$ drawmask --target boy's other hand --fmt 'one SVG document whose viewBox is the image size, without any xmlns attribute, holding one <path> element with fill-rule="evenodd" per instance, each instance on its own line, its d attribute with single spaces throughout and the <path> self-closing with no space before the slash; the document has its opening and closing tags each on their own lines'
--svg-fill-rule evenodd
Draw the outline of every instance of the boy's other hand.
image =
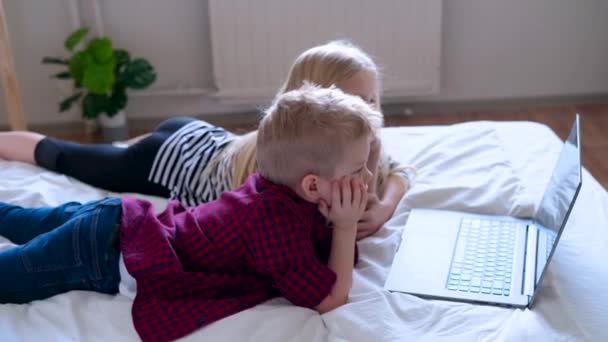
<svg viewBox="0 0 608 342">
<path fill-rule="evenodd" d="M 367 192 L 366 187 L 361 177 L 344 176 L 340 181 L 333 181 L 331 185 L 332 194 L 331 203 L 327 204 L 324 200 L 320 200 L 319 207 L 320 212 L 334 224 L 335 229 L 347 229 L 349 230 L 356 229 L 357 223 L 363 214 L 367 204 Z"/>
</svg>

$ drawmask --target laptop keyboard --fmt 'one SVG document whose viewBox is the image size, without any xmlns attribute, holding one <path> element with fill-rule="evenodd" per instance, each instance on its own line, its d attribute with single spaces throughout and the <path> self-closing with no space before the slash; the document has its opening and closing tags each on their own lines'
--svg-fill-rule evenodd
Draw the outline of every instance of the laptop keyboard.
<svg viewBox="0 0 608 342">
<path fill-rule="evenodd" d="M 509 296 L 511 287 L 512 272 L 516 233 L 516 223 L 508 221 L 497 221 L 493 220 L 464 218 L 461 222 L 459 233 L 446 287 L 450 290 L 475 293 L 489 294 L 503 296 Z"/>
</svg>

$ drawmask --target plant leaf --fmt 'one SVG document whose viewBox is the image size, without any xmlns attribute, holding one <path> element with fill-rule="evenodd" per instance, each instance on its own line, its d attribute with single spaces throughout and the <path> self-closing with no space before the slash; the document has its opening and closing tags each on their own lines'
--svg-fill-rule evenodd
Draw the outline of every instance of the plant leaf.
<svg viewBox="0 0 608 342">
<path fill-rule="evenodd" d="M 146 60 L 141 58 L 134 59 L 128 64 L 123 76 L 122 80 L 126 86 L 135 89 L 143 89 L 147 87 L 151 84 L 156 80 L 156 74 L 154 69 L 152 65 Z"/>
<path fill-rule="evenodd" d="M 114 62 L 114 51 L 112 45 L 112 41 L 106 37 L 100 38 L 95 38 L 90 41 L 86 49 L 92 57 L 96 63 L 101 64 L 106 64 Z"/>
<path fill-rule="evenodd" d="M 98 117 L 100 114 L 105 112 L 107 107 L 108 99 L 106 95 L 99 95 L 88 93 L 84 98 L 82 102 L 82 113 L 83 117 L 91 119 Z"/>
<path fill-rule="evenodd" d="M 73 51 L 73 50 L 88 33 L 90 29 L 85 27 L 78 30 L 69 35 L 66 39 L 64 43 L 65 48 L 69 51 Z"/>
<path fill-rule="evenodd" d="M 115 87 L 115 88 L 108 100 L 107 110 L 106 113 L 111 117 L 126 107 L 128 100 L 127 94 L 126 93 L 126 89 L 122 87 Z"/>
<path fill-rule="evenodd" d="M 60 102 L 60 112 L 63 112 L 69 110 L 75 102 L 79 100 L 83 94 L 83 92 L 79 92 L 79 93 L 74 94 Z"/>
<path fill-rule="evenodd" d="M 44 64 L 52 64 L 67 65 L 69 64 L 69 60 L 63 58 L 53 57 L 44 57 L 41 63 Z"/>
<path fill-rule="evenodd" d="M 69 71 L 64 71 L 53 75 L 52 77 L 54 78 L 61 79 L 70 79 L 71 77 Z"/>
<path fill-rule="evenodd" d="M 114 64 L 99 64 L 91 63 L 86 69 L 83 78 L 82 83 L 92 94 L 102 95 L 106 94 L 111 90 L 114 85 L 115 80 L 114 69 Z"/>
<path fill-rule="evenodd" d="M 126 71 L 126 67 L 130 61 L 130 56 L 128 52 L 124 50 L 120 49 L 118 49 L 114 51 L 115 62 L 116 62 L 115 73 L 117 79 L 116 82 L 119 83 L 123 83 L 123 79 L 122 74 L 123 76 L 125 69 Z"/>
<path fill-rule="evenodd" d="M 125 50 L 121 49 L 117 49 L 115 50 L 114 51 L 114 55 L 116 63 L 116 66 L 119 67 L 126 64 L 130 61 L 130 54 Z"/>
<path fill-rule="evenodd" d="M 75 80 L 78 84 L 82 84 L 83 79 L 85 71 L 89 64 L 93 63 L 92 58 L 87 51 L 80 51 L 73 56 L 70 60 L 69 65 L 69 70 L 70 74 Z"/>
</svg>

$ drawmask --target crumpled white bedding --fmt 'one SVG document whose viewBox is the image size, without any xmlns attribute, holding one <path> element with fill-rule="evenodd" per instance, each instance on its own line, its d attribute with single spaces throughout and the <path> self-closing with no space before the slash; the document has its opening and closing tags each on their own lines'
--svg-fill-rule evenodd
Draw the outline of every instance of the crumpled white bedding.
<svg viewBox="0 0 608 342">
<path fill-rule="evenodd" d="M 279 298 L 214 323 L 186 337 L 184 341 L 478 341 L 608 341 L 608 336 L 608 269 L 605 264 L 608 259 L 608 194 L 585 169 L 583 176 L 583 186 L 534 308 L 530 311 L 424 299 L 409 295 L 384 291 L 383 286 L 410 209 L 414 207 L 428 207 L 525 216 L 533 214 L 546 185 L 562 144 L 553 132 L 543 125 L 527 122 L 472 122 L 449 126 L 403 127 L 387 128 L 382 131 L 383 142 L 390 155 L 403 163 L 416 166 L 419 172 L 415 184 L 401 202 L 394 216 L 376 235 L 360 242 L 360 261 L 354 275 L 354 283 L 348 304 L 324 315 L 294 306 Z M 125 297 L 77 291 L 25 305 L 0 305 L 0 341 L 97 341 L 129 341 L 138 339 L 130 317 L 130 300 Z M 54 174 L 33 166 L 0 160 L 0 200 L 26 206 L 56 205 L 69 200 L 86 201 L 113 195 L 61 175 Z M 154 201 L 157 210 L 162 210 L 165 200 L 147 197 Z M 0 236 L 0 248 L 10 248 L 10 242 Z"/>
</svg>

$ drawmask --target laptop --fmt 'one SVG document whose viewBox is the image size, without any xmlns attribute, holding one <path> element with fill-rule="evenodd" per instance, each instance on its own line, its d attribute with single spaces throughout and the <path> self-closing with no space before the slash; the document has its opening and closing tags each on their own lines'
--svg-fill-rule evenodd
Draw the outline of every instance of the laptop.
<svg viewBox="0 0 608 342">
<path fill-rule="evenodd" d="M 562 149 L 553 173 L 534 217 L 527 219 L 506 216 L 484 215 L 453 211 L 426 209 L 412 209 L 384 288 L 393 292 L 402 292 L 429 298 L 518 307 L 531 307 L 568 219 L 582 184 L 579 114 L 576 118 Z"/>
</svg>

